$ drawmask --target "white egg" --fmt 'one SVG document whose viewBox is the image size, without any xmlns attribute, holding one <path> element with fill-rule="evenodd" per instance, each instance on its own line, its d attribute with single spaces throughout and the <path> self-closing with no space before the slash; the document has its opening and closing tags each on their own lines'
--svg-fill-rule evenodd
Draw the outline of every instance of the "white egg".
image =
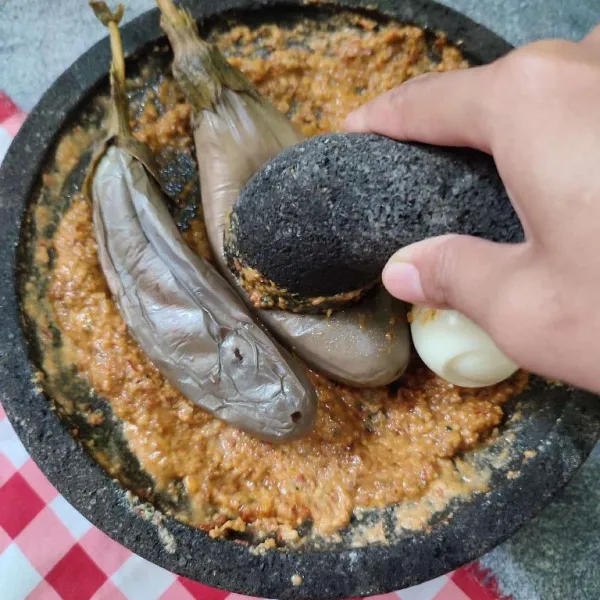
<svg viewBox="0 0 600 600">
<path fill-rule="evenodd" d="M 518 366 L 506 357 L 498 348 L 489 335 L 469 319 L 456 310 L 436 310 L 424 307 L 413 306 L 412 311 L 411 329 L 414 346 L 423 362 L 435 373 L 450 383 L 463 387 L 483 387 L 498 383 L 506 379 L 516 372 Z"/>
</svg>

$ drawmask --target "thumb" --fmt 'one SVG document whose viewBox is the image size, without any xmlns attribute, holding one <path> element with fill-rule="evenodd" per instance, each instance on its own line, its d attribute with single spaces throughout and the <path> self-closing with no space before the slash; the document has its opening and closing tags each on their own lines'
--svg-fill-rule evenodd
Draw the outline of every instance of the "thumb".
<svg viewBox="0 0 600 600">
<path fill-rule="evenodd" d="M 485 329 L 489 326 L 493 317 L 493 306 L 522 264 L 525 244 L 500 244 L 474 237 L 459 235 L 445 235 L 415 243 L 400 250 L 393 255 L 385 266 L 382 276 L 383 282 L 390 294 L 406 302 L 440 308 L 453 308 L 464 314 Z"/>
</svg>

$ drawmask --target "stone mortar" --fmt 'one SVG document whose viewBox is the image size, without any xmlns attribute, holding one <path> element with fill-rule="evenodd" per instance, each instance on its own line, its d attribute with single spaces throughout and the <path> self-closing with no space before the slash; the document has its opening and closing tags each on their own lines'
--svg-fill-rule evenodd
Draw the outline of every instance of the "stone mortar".
<svg viewBox="0 0 600 600">
<path fill-rule="evenodd" d="M 19 276 L 18 249 L 26 207 L 32 197 L 50 149 L 74 112 L 101 88 L 106 89 L 110 50 L 106 39 L 82 56 L 48 91 L 22 127 L 0 170 L 0 327 L 3 333 L 0 343 L 1 400 L 18 435 L 51 482 L 91 522 L 131 550 L 166 569 L 211 585 L 250 595 L 284 599 L 344 598 L 377 594 L 413 585 L 441 574 L 478 557 L 507 538 L 542 509 L 570 478 L 589 454 L 600 434 L 600 404 L 594 396 L 564 387 L 553 387 L 539 380 L 519 399 L 533 410 L 523 421 L 522 443 L 539 451 L 535 458 L 522 465 L 520 478 L 493 482 L 493 491 L 454 507 L 454 518 L 434 524 L 429 532 L 409 533 L 387 545 L 374 545 L 361 549 L 337 548 L 306 552 L 272 552 L 255 557 L 245 548 L 229 541 L 214 541 L 200 531 L 166 517 L 163 524 L 176 540 L 176 549 L 169 553 L 159 541 L 155 526 L 135 515 L 126 504 L 124 490 L 81 448 L 53 410 L 53 405 L 34 382 L 35 369 L 23 331 L 16 285 Z M 462 40 L 465 55 L 474 62 L 487 62 L 507 52 L 511 47 L 488 30 L 430 0 L 378 1 L 379 10 L 406 22 L 446 31 L 452 41 Z M 193 15 L 206 20 L 226 10 L 262 9 L 261 18 L 268 20 L 282 14 L 270 0 L 212 0 L 194 4 Z M 124 50 L 135 61 L 134 52 L 163 37 L 158 26 L 158 13 L 154 9 L 124 28 Z M 372 0 L 339 3 L 351 7 L 373 5 Z M 290 580 L 295 573 L 302 577 L 302 585 L 294 587 Z M 288 0 L 286 11 L 297 3 Z"/>
</svg>

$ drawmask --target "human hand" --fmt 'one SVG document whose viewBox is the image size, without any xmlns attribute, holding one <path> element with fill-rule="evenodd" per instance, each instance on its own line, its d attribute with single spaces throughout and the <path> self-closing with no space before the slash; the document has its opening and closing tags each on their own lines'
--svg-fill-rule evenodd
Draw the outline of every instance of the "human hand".
<svg viewBox="0 0 600 600">
<path fill-rule="evenodd" d="M 578 44 L 556 39 L 530 44 L 489 65 L 466 70 L 421 76 L 389 91 L 349 115 L 344 126 L 349 131 L 378 133 L 397 139 L 451 146 L 468 146 L 492 154 L 510 198 L 522 222 L 526 238 L 524 244 L 498 244 L 467 236 L 451 235 L 429 239 L 401 249 L 390 259 L 383 272 L 383 282 L 392 295 L 408 302 L 459 310 L 489 333 L 501 350 L 526 370 L 600 392 L 600 25 Z"/>
</svg>

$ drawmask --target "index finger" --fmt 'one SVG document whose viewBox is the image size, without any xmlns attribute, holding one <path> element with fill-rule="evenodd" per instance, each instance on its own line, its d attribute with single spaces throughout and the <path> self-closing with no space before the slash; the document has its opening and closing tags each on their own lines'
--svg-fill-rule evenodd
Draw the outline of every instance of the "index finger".
<svg viewBox="0 0 600 600">
<path fill-rule="evenodd" d="M 489 95 L 491 78 L 490 65 L 443 73 L 429 73 L 402 84 L 362 106 L 348 116 L 344 124 L 345 130 L 353 132 L 369 132 L 378 133 L 395 139 L 449 146 L 466 146 L 490 153 L 491 137 L 488 125 L 486 99 Z"/>
</svg>

